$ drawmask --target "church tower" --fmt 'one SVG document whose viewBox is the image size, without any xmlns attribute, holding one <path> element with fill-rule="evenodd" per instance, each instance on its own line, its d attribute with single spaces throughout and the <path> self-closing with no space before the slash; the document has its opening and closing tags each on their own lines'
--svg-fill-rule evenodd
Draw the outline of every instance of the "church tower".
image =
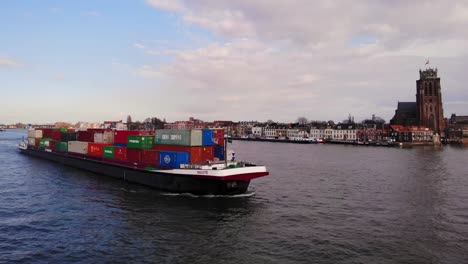
<svg viewBox="0 0 468 264">
<path fill-rule="evenodd" d="M 437 69 L 433 69 L 429 68 L 420 72 L 420 79 L 416 81 L 417 89 L 416 99 L 417 109 L 417 116 L 418 124 L 429 128 L 443 137 L 445 126 L 442 103 L 442 98 L 440 80 L 437 75 Z"/>
</svg>

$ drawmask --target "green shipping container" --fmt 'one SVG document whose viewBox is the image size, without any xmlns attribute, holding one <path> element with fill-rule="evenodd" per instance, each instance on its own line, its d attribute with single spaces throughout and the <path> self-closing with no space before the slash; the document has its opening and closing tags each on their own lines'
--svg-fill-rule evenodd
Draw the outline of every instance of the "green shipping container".
<svg viewBox="0 0 468 264">
<path fill-rule="evenodd" d="M 185 130 L 163 129 L 157 129 L 155 133 L 156 133 L 155 139 L 155 143 L 159 145 L 170 145 L 191 146 L 202 146 L 202 130 L 200 129 Z"/>
<path fill-rule="evenodd" d="M 154 137 L 152 136 L 128 136 L 127 146 L 128 148 L 143 149 L 150 149 L 154 148 Z"/>
<path fill-rule="evenodd" d="M 70 141 L 76 141 L 77 139 L 77 133 L 75 132 L 61 132 L 61 141 L 67 142 Z"/>
<path fill-rule="evenodd" d="M 39 147 L 43 148 L 48 147 L 49 147 L 49 142 L 53 139 L 51 138 L 44 138 L 40 139 L 40 142 Z"/>
<path fill-rule="evenodd" d="M 66 128 L 62 128 L 64 127 L 60 128 L 60 132 L 68 132 L 68 129 Z"/>
<path fill-rule="evenodd" d="M 103 157 L 106 158 L 114 158 L 114 146 L 104 146 L 103 151 Z"/>
<path fill-rule="evenodd" d="M 56 150 L 59 151 L 68 152 L 68 142 L 60 141 L 56 141 Z"/>
</svg>

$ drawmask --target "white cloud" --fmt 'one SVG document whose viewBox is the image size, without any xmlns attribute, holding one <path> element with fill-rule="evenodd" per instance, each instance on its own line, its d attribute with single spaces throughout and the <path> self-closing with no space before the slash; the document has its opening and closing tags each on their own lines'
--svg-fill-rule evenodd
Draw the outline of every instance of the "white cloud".
<svg viewBox="0 0 468 264">
<path fill-rule="evenodd" d="M 0 58 L 0 67 L 11 67 L 18 66 L 19 64 L 19 63 L 13 60 L 9 59 L 4 59 Z"/>
<path fill-rule="evenodd" d="M 91 10 L 87 10 L 89 11 L 86 11 L 82 13 L 84 16 L 95 17 L 100 17 L 101 15 L 101 13 L 97 11 Z"/>
<path fill-rule="evenodd" d="M 458 97 L 468 101 L 468 93 L 463 89 L 468 77 L 463 71 L 468 67 L 468 54 L 465 48 L 468 44 L 468 4 L 457 1 L 406 1 L 398 0 L 389 2 L 373 1 L 275 1 L 225 0 L 171 1 L 147 0 L 148 4 L 159 9 L 177 12 L 187 24 L 201 27 L 217 35 L 220 41 L 200 48 L 177 50 L 170 52 L 174 57 L 170 65 L 152 69 L 173 95 L 180 94 L 206 99 L 216 108 L 223 106 L 223 112 L 217 115 L 233 119 L 274 118 L 290 122 L 306 112 L 311 119 L 329 119 L 342 120 L 351 112 L 357 119 L 367 117 L 374 113 L 388 119 L 392 116 L 398 100 L 403 101 L 415 100 L 415 81 L 426 59 L 430 58 L 432 66 L 438 66 L 445 98 L 448 102 Z M 196 113 L 198 100 L 181 100 L 180 105 L 188 115 Z M 458 104 L 447 103 L 446 112 L 455 111 Z M 205 110 L 199 110 L 200 119 L 212 114 Z"/>
<path fill-rule="evenodd" d="M 180 11 L 184 10 L 184 6 L 182 2 L 178 0 L 146 0 L 147 3 L 152 6 L 156 8 L 171 11 Z"/>
<path fill-rule="evenodd" d="M 158 70 L 151 66 L 147 65 L 142 65 L 136 72 L 137 74 L 146 78 L 152 78 L 159 77 L 161 74 Z"/>
<path fill-rule="evenodd" d="M 146 47 L 142 44 L 138 43 L 134 43 L 133 46 L 134 47 L 138 49 L 145 49 Z"/>
</svg>

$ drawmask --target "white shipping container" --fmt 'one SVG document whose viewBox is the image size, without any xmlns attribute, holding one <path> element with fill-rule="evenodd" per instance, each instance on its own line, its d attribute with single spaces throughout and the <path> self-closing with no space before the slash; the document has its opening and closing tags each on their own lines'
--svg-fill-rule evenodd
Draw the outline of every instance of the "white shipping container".
<svg viewBox="0 0 468 264">
<path fill-rule="evenodd" d="M 78 153 L 83 154 L 87 154 L 88 152 L 88 142 L 76 141 L 69 141 L 68 144 L 68 152 Z"/>
<path fill-rule="evenodd" d="M 43 131 L 41 130 L 28 130 L 28 138 L 42 138 L 43 136 Z"/>
<path fill-rule="evenodd" d="M 113 144 L 114 142 L 114 132 L 112 131 L 106 131 L 105 133 L 104 131 L 103 138 L 103 142 L 101 143 L 109 144 Z"/>
<path fill-rule="evenodd" d="M 94 136 L 94 143 L 103 143 L 103 139 L 104 137 L 103 133 L 95 133 Z"/>
<path fill-rule="evenodd" d="M 37 139 L 28 137 L 28 145 L 31 146 L 35 146 L 36 142 L 36 140 Z M 29 135 L 29 132 L 28 133 Z"/>
<path fill-rule="evenodd" d="M 113 144 L 114 142 L 114 132 L 112 131 L 107 131 L 103 133 L 95 133 L 94 136 L 94 143 L 98 143 Z"/>
</svg>

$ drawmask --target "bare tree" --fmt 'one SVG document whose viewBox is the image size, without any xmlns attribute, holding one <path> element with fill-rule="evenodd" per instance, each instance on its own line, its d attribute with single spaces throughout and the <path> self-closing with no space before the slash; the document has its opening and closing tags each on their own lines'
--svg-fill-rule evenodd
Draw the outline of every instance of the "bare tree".
<svg viewBox="0 0 468 264">
<path fill-rule="evenodd" d="M 308 123 L 308 119 L 304 117 L 300 117 L 297 119 L 297 123 L 300 125 L 306 125 Z"/>
<path fill-rule="evenodd" d="M 128 115 L 127 118 L 127 125 L 129 125 L 133 122 L 132 121 L 131 115 Z"/>
</svg>

